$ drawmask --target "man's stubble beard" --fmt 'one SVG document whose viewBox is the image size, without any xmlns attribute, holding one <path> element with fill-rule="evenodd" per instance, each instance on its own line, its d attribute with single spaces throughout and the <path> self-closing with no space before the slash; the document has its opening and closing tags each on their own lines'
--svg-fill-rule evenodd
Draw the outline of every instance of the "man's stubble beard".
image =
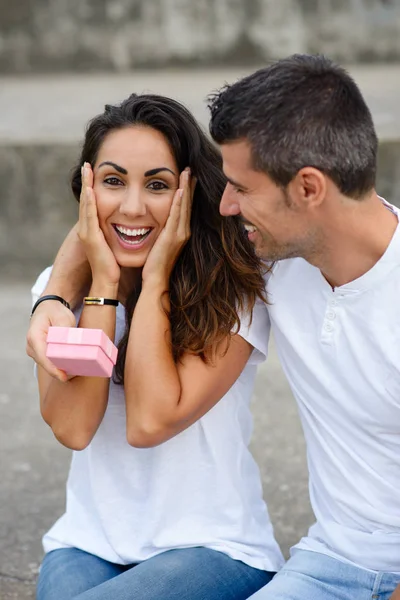
<svg viewBox="0 0 400 600">
<path fill-rule="evenodd" d="M 262 241 L 260 250 L 256 249 L 256 253 L 262 260 L 274 262 L 294 258 L 302 258 L 311 263 L 315 262 L 317 257 L 322 253 L 322 241 L 316 231 L 308 233 L 306 237 L 300 240 L 285 244 L 279 244 L 271 235 L 262 235 Z"/>
</svg>

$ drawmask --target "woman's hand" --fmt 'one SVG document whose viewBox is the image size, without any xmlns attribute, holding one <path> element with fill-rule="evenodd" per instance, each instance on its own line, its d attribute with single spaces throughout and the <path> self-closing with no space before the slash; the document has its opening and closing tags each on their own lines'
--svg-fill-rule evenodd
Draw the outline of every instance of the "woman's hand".
<svg viewBox="0 0 400 600">
<path fill-rule="evenodd" d="M 89 163 L 84 163 L 82 170 L 82 185 L 80 201 L 78 231 L 78 235 L 84 247 L 91 269 L 93 282 L 99 282 L 104 286 L 114 287 L 118 285 L 120 277 L 120 268 L 111 250 L 106 241 L 103 233 L 99 225 L 95 193 L 93 189 L 93 173 Z"/>
<path fill-rule="evenodd" d="M 142 274 L 143 286 L 152 283 L 162 286 L 166 290 L 168 289 L 170 276 L 177 259 L 183 248 L 191 236 L 190 226 L 191 212 L 193 196 L 196 183 L 196 179 L 191 177 L 189 167 L 180 174 L 179 187 L 174 196 L 169 216 L 165 225 L 151 249 L 144 266 Z"/>
</svg>

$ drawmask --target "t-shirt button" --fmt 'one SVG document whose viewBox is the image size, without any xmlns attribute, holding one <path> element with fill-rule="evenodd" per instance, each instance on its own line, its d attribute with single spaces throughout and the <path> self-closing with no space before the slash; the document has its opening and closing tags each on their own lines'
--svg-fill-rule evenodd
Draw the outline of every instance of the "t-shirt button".
<svg viewBox="0 0 400 600">
<path fill-rule="evenodd" d="M 337 317 L 336 316 L 335 312 L 331 311 L 329 311 L 326 316 L 328 320 L 333 320 Z"/>
<path fill-rule="evenodd" d="M 336 306 L 338 303 L 339 302 L 335 299 L 333 299 L 330 301 L 330 305 L 332 306 Z"/>
<path fill-rule="evenodd" d="M 333 330 L 333 326 L 329 323 L 326 323 L 324 326 L 325 331 L 330 332 Z"/>
</svg>

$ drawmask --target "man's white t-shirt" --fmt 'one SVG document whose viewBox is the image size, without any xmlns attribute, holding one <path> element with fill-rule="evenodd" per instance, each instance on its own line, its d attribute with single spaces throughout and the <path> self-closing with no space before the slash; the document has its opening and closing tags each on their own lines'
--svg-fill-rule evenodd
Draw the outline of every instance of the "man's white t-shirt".
<svg viewBox="0 0 400 600">
<path fill-rule="evenodd" d="M 123 387 L 111 382 L 108 406 L 102 422 L 90 445 L 84 451 L 74 452 L 67 484 L 66 512 L 43 538 L 45 552 L 64 547 L 76 547 L 114 563 L 131 564 L 140 562 L 160 553 L 173 549 L 202 546 L 219 551 L 258 569 L 276 571 L 283 565 L 283 558 L 274 536 L 266 505 L 263 500 L 259 470 L 248 448 L 252 431 L 252 419 L 249 407 L 258 363 L 266 358 L 268 341 L 268 314 L 264 304 L 256 305 L 250 328 L 244 322 L 239 334 L 255 347 L 250 359 L 237 381 L 217 405 L 193 425 L 170 440 L 154 448 L 142 449 L 133 448 L 126 441 L 125 401 Z M 50 271 L 46 270 L 39 278 L 32 291 L 34 300 L 44 291 Z M 125 328 L 124 307 L 117 307 L 116 342 L 120 339 Z"/>
<path fill-rule="evenodd" d="M 400 572 L 400 229 L 399 225 L 386 252 L 373 268 L 357 280 L 333 290 L 318 269 L 299 257 L 277 263 L 268 281 L 270 320 L 280 360 L 298 404 L 307 444 L 310 496 L 317 522 L 296 547 L 323 553 L 374 571 Z M 397 208 L 387 206 L 396 213 Z"/>
</svg>

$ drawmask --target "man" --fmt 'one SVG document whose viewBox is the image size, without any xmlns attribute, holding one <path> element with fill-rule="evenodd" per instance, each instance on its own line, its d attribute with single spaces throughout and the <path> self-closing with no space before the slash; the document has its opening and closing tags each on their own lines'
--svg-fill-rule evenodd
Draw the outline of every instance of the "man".
<svg viewBox="0 0 400 600">
<path fill-rule="evenodd" d="M 221 91 L 211 102 L 211 134 L 221 146 L 228 183 L 221 204 L 222 215 L 240 215 L 259 256 L 276 263 L 267 283 L 270 302 L 269 313 L 281 362 L 298 403 L 307 443 L 311 499 L 317 522 L 293 550 L 292 556 L 283 570 L 253 598 L 280 600 L 362 600 L 372 598 L 387 600 L 400 582 L 400 376 L 397 347 L 400 330 L 400 314 L 397 309 L 400 286 L 400 234 L 396 209 L 379 198 L 374 190 L 376 166 L 377 140 L 370 114 L 355 83 L 345 72 L 322 57 L 293 56 L 258 72 Z M 72 325 L 70 312 L 59 302 L 45 302 L 37 309 L 28 338 L 28 353 L 56 376 L 63 377 L 44 357 L 45 339 L 48 324 Z M 46 294 L 63 294 L 69 261 L 61 252 Z M 72 304 L 81 291 L 68 289 Z M 75 265 L 84 260 L 75 246 Z"/>
<path fill-rule="evenodd" d="M 259 256 L 276 263 L 267 285 L 270 301 L 269 314 L 281 363 L 297 400 L 307 445 L 311 500 L 317 522 L 293 550 L 286 567 L 254 598 L 280 600 L 361 600 L 369 598 L 387 599 L 400 581 L 400 369 L 399 361 L 400 313 L 397 305 L 400 292 L 400 233 L 397 210 L 379 198 L 375 190 L 377 140 L 371 115 L 356 85 L 346 72 L 323 57 L 296 55 L 261 70 L 222 90 L 211 99 L 211 135 L 221 147 L 228 184 L 220 204 L 222 215 L 239 215 Z"/>
</svg>

